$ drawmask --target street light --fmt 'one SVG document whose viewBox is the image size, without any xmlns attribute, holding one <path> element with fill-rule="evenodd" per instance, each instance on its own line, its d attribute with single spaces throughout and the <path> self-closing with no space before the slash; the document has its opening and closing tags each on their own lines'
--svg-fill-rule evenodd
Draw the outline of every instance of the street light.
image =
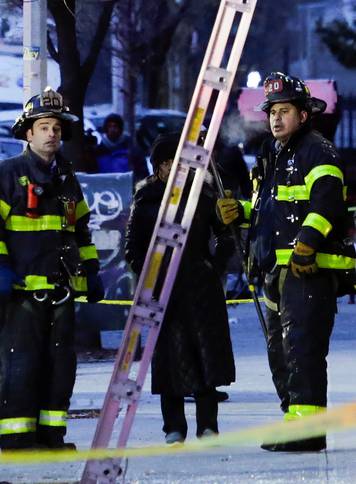
<svg viewBox="0 0 356 484">
<path fill-rule="evenodd" d="M 247 87 L 252 88 L 257 88 L 258 86 L 261 81 L 261 76 L 259 72 L 257 71 L 252 71 L 248 74 L 247 79 Z"/>
</svg>

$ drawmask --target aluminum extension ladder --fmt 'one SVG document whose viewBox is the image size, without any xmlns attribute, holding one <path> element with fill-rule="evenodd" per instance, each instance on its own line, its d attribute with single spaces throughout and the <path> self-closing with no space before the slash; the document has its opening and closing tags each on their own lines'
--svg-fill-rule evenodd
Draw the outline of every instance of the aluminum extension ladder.
<svg viewBox="0 0 356 484">
<path fill-rule="evenodd" d="M 197 82 L 170 174 L 140 278 L 138 282 L 133 302 L 126 325 L 122 344 L 116 358 L 115 365 L 98 423 L 91 448 L 108 448 L 114 427 L 120 411 L 126 404 L 126 413 L 123 417 L 117 443 L 118 449 L 126 446 L 135 415 L 144 381 L 148 370 L 175 279 L 206 174 L 214 145 L 254 12 L 257 0 L 221 0 L 220 5 Z M 121 458 L 103 460 L 89 460 L 86 464 L 81 480 L 81 484 L 115 484 L 121 473 Z M 139 337 L 143 330 L 147 331 L 147 340 L 137 372 L 137 376 L 131 377 L 130 372 Z M 209 128 L 206 134 L 204 146 L 197 145 L 200 132 L 214 90 L 218 91 Z M 169 250 L 170 258 L 164 274 L 158 295 L 154 292 L 167 248 Z M 180 206 L 182 193 L 187 181 L 188 173 L 193 171 L 194 175 L 187 200 Z M 229 50 L 227 45 L 234 23 L 238 23 L 233 45 Z M 176 222 L 178 207 L 183 208 L 183 216 L 180 222 Z"/>
</svg>

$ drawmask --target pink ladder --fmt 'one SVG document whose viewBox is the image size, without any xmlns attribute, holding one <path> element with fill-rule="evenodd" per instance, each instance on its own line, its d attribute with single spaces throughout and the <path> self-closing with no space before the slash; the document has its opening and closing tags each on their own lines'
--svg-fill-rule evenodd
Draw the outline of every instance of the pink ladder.
<svg viewBox="0 0 356 484">
<path fill-rule="evenodd" d="M 222 0 L 218 12 L 202 65 L 170 174 L 140 278 L 138 282 L 133 302 L 125 328 L 123 341 L 116 358 L 114 369 L 97 426 L 92 445 L 92 449 L 108 447 L 117 418 L 122 408 L 126 405 L 126 412 L 122 420 L 117 443 L 117 448 L 124 448 L 127 443 L 142 389 L 169 300 L 208 167 L 214 145 L 254 12 L 257 0 Z M 91 460 L 87 462 L 81 479 L 81 484 L 114 484 L 121 472 L 121 458 L 104 460 Z M 136 376 L 132 377 L 130 373 L 138 339 L 144 327 L 148 331 L 146 343 Z M 218 91 L 209 128 L 206 134 L 204 146 L 197 145 L 200 131 L 214 90 Z M 165 272 L 159 294 L 153 298 L 153 292 L 162 268 L 162 261 L 165 255 Z M 194 174 L 188 197 L 183 203 L 181 199 L 189 172 Z M 227 50 L 227 43 L 236 21 L 238 23 L 232 48 Z M 183 208 L 184 212 L 180 223 L 175 222 L 178 208 Z M 222 67 L 222 62 L 227 58 L 226 67 Z"/>
</svg>

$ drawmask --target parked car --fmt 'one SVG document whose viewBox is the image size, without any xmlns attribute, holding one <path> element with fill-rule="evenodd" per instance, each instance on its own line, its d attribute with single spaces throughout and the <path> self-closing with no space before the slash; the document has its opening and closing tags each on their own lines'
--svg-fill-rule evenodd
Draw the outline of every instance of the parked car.
<svg viewBox="0 0 356 484">
<path fill-rule="evenodd" d="M 1 136 L 5 136 L 12 137 L 12 135 L 11 128 L 18 116 L 20 116 L 22 112 L 22 107 L 21 105 L 19 109 L 12 109 L 0 111 L 0 126 Z"/>
<path fill-rule="evenodd" d="M 186 113 L 180 111 L 167 109 L 147 109 L 141 108 L 137 110 L 135 125 L 137 142 L 144 151 L 147 156 L 154 140 L 159 134 L 175 131 L 180 131 L 183 127 L 186 117 Z M 85 117 L 93 123 L 97 131 L 101 132 L 106 116 L 113 112 L 112 106 L 107 104 L 84 108 Z"/>
<path fill-rule="evenodd" d="M 170 132 L 177 132 L 181 131 L 186 119 L 186 113 L 174 110 L 152 109 L 147 109 L 138 113 L 136 117 L 136 139 L 139 145 L 145 152 L 148 156 L 153 142 L 158 135 Z"/>
<path fill-rule="evenodd" d="M 0 111 L 9 110 L 16 110 L 21 111 L 23 106 L 22 103 L 18 102 L 6 101 L 0 101 Z"/>
<path fill-rule="evenodd" d="M 22 141 L 6 137 L 1 136 L 0 139 L 0 161 L 17 155 L 21 153 L 22 152 L 24 148 L 24 144 Z"/>
</svg>

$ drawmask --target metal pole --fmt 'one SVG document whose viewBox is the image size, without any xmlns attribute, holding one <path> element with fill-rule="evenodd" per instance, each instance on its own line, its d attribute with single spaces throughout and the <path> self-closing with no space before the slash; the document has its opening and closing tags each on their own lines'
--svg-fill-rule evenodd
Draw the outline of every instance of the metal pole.
<svg viewBox="0 0 356 484">
<path fill-rule="evenodd" d="M 249 283 L 249 287 L 255 307 L 260 324 L 266 341 L 268 340 L 267 326 L 254 284 Z M 244 253 L 239 235 L 238 234 L 234 225 L 230 223 L 229 228 L 233 237 L 234 242 L 236 250 L 240 255 L 241 253 L 243 270 L 248 278 L 248 273 L 245 260 L 244 259 Z M 225 193 L 222 181 L 213 158 L 210 158 L 210 165 L 215 182 L 217 186 L 219 197 L 223 198 L 225 197 Z"/>
<path fill-rule="evenodd" d="M 23 0 L 23 86 L 24 104 L 33 96 L 40 93 L 46 87 L 47 81 L 47 0 L 35 0 L 29 1 Z"/>
</svg>

